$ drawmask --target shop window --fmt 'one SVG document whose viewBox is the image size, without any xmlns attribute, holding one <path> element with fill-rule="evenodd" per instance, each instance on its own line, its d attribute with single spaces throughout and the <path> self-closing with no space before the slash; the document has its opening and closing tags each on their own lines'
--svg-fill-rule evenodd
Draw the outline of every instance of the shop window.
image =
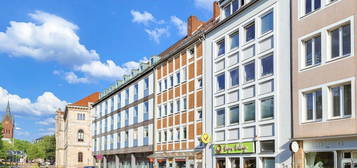
<svg viewBox="0 0 357 168">
<path fill-rule="evenodd" d="M 260 149 L 261 147 L 260 152 L 263 153 L 274 153 L 275 149 L 274 151 L 275 145 L 273 140 L 269 140 L 271 141 L 261 141 L 260 144 Z"/>
<path fill-rule="evenodd" d="M 231 159 L 231 168 L 240 168 L 240 159 L 238 158 L 235 158 Z"/>
<path fill-rule="evenodd" d="M 225 159 L 217 159 L 216 164 L 216 168 L 226 168 L 226 164 Z"/>
<path fill-rule="evenodd" d="M 256 168 L 256 159 L 254 158 L 244 158 L 244 168 Z"/>
<path fill-rule="evenodd" d="M 309 153 L 305 153 L 305 167 L 310 168 L 317 167 L 330 168 L 334 168 L 334 153 L 332 152 L 307 152 Z"/>
<path fill-rule="evenodd" d="M 275 168 L 275 160 L 276 159 L 267 157 L 262 159 L 263 164 L 263 168 Z"/>
</svg>

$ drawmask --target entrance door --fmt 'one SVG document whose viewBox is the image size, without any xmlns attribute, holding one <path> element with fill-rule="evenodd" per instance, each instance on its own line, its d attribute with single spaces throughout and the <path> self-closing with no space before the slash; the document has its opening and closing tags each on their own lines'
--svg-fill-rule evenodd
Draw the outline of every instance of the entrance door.
<svg viewBox="0 0 357 168">
<path fill-rule="evenodd" d="M 342 161 L 341 160 L 342 168 L 357 168 L 357 151 L 353 151 L 355 152 L 343 152 Z"/>
</svg>

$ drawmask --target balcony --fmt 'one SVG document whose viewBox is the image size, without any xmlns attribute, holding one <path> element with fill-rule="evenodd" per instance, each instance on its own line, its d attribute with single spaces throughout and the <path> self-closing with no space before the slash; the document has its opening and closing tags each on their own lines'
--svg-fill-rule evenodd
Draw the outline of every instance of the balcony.
<svg viewBox="0 0 357 168">
<path fill-rule="evenodd" d="M 133 141 L 133 147 L 137 147 L 138 145 L 138 141 L 139 140 L 135 139 Z"/>
<path fill-rule="evenodd" d="M 143 143 L 145 147 L 146 146 L 148 145 L 148 139 L 149 141 L 148 137 L 144 137 Z"/>
<path fill-rule="evenodd" d="M 143 119 L 144 121 L 149 120 L 149 116 L 148 112 L 145 112 L 144 115 Z"/>
</svg>

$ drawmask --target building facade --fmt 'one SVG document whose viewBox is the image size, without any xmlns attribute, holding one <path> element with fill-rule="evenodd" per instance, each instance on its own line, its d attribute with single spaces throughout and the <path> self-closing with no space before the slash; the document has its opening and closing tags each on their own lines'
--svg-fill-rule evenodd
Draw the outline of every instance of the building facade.
<svg viewBox="0 0 357 168">
<path fill-rule="evenodd" d="M 56 113 L 56 130 L 55 134 L 56 140 L 56 168 L 75 168 L 87 166 L 92 166 L 94 163 L 91 148 L 92 144 L 91 133 L 91 104 L 99 99 L 99 92 L 90 95 L 72 104 L 67 105 L 64 111 L 58 110 Z"/>
<path fill-rule="evenodd" d="M 10 104 L 8 101 L 6 108 L 6 111 L 4 116 L 2 120 L 2 125 L 3 129 L 2 132 L 3 138 L 1 139 L 9 142 L 12 143 L 12 141 L 14 137 L 14 132 L 15 122 L 14 118 L 11 113 Z"/>
<path fill-rule="evenodd" d="M 204 81 L 203 76 L 203 31 L 209 26 L 213 24 L 214 18 L 204 23 L 194 16 L 190 16 L 188 20 L 188 33 L 186 37 L 179 41 L 166 51 L 161 54 L 162 57 L 155 69 L 156 101 L 155 105 L 156 109 L 155 126 L 155 154 L 149 157 L 155 160 L 155 166 L 160 168 L 169 167 L 183 168 L 190 167 L 202 167 L 204 163 L 204 157 L 203 144 L 201 143 L 200 138 L 203 132 L 203 118 L 204 114 L 203 103 L 203 85 Z M 217 11 L 218 7 L 216 2 L 214 7 L 216 7 L 215 14 L 218 15 Z"/>
<path fill-rule="evenodd" d="M 207 112 L 205 119 L 206 130 L 212 138 L 212 144 L 206 145 L 206 161 L 207 167 L 226 168 L 270 168 L 291 167 L 291 153 L 289 147 L 289 143 L 291 136 L 290 75 L 290 2 L 286 0 L 220 0 L 219 4 L 221 12 L 218 24 L 206 32 L 204 56 L 204 68 L 205 108 Z"/>
<path fill-rule="evenodd" d="M 119 81 L 114 85 L 102 92 L 99 100 L 94 104 L 94 108 L 92 112 L 94 119 L 92 123 L 93 131 L 93 153 L 99 162 L 100 157 L 103 157 L 102 166 L 111 168 L 118 167 L 130 168 L 131 167 L 140 167 L 144 168 L 152 165 L 147 157 L 153 153 L 154 137 L 153 139 L 154 127 L 154 75 L 153 66 L 157 61 L 160 58 L 155 56 L 151 58 L 150 62 L 140 64 L 140 69 L 134 69 L 130 75 L 125 75 L 123 80 Z"/>
<path fill-rule="evenodd" d="M 353 0 L 316 0 L 312 1 L 306 0 L 292 0 L 292 42 L 293 100 L 293 139 L 297 150 L 294 154 L 294 163 L 296 168 L 323 167 L 335 167 L 348 168 L 357 167 L 357 136 L 356 103 L 356 45 L 357 39 L 355 35 L 357 30 L 356 26 L 357 12 L 357 1 Z"/>
</svg>

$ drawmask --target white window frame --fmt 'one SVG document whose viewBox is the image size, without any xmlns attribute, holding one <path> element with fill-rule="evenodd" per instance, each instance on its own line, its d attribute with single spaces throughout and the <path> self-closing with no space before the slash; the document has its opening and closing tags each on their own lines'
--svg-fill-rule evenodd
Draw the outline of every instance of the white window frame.
<svg viewBox="0 0 357 168">
<path fill-rule="evenodd" d="M 301 64 L 303 68 L 307 68 L 321 65 L 322 63 L 322 49 L 323 51 L 322 45 L 323 45 L 321 33 L 318 33 L 314 35 L 309 37 L 310 38 L 303 39 L 301 42 Z M 310 65 L 306 65 L 306 46 L 307 41 L 310 41 L 308 40 L 312 40 L 312 64 Z M 320 43 L 321 46 L 320 47 L 321 52 L 320 55 L 320 63 L 316 63 L 315 60 L 315 42 L 317 37 L 320 37 L 321 42 Z"/>
<path fill-rule="evenodd" d="M 332 85 L 328 87 L 328 92 L 329 110 L 329 119 L 349 118 L 352 116 L 353 110 L 353 99 L 352 99 L 354 91 L 353 91 L 352 87 L 352 83 L 350 83 L 346 82 L 348 83 L 343 83 Z M 340 88 L 340 115 L 338 116 L 333 116 L 333 101 L 332 88 L 335 88 L 338 87 Z M 344 109 L 344 86 L 346 85 L 351 85 L 351 114 L 346 115 Z"/>
<path fill-rule="evenodd" d="M 333 60 L 338 59 L 343 57 L 347 57 L 351 55 L 352 55 L 353 50 L 352 48 L 354 48 L 353 43 L 354 40 L 353 35 L 353 27 L 351 22 L 345 22 L 345 23 L 337 25 L 332 28 L 329 29 L 327 33 L 328 33 L 328 51 L 327 49 L 328 55 L 328 60 Z M 343 55 L 343 36 L 342 27 L 347 26 L 345 25 L 350 25 L 350 36 L 351 40 L 350 45 L 351 45 L 351 50 L 349 54 Z M 334 31 L 337 30 L 339 31 L 339 56 L 332 58 L 332 52 L 331 48 L 332 44 L 332 34 L 331 36 L 332 31 Z"/>
<path fill-rule="evenodd" d="M 315 89 L 303 92 L 302 99 L 302 103 L 301 101 L 302 106 L 301 108 L 303 113 L 302 116 L 303 117 L 302 120 L 304 123 L 313 122 L 321 122 L 323 117 L 324 112 L 323 110 L 324 104 L 323 89 L 321 88 L 315 88 Z M 321 90 L 322 100 L 322 115 L 321 119 L 317 119 L 316 116 L 316 97 L 316 92 L 319 90 Z M 307 98 L 306 99 L 307 94 L 308 94 L 312 93 L 313 95 L 313 103 L 312 101 L 313 107 L 313 118 L 310 120 L 307 119 L 307 102 L 306 104 Z"/>
</svg>

